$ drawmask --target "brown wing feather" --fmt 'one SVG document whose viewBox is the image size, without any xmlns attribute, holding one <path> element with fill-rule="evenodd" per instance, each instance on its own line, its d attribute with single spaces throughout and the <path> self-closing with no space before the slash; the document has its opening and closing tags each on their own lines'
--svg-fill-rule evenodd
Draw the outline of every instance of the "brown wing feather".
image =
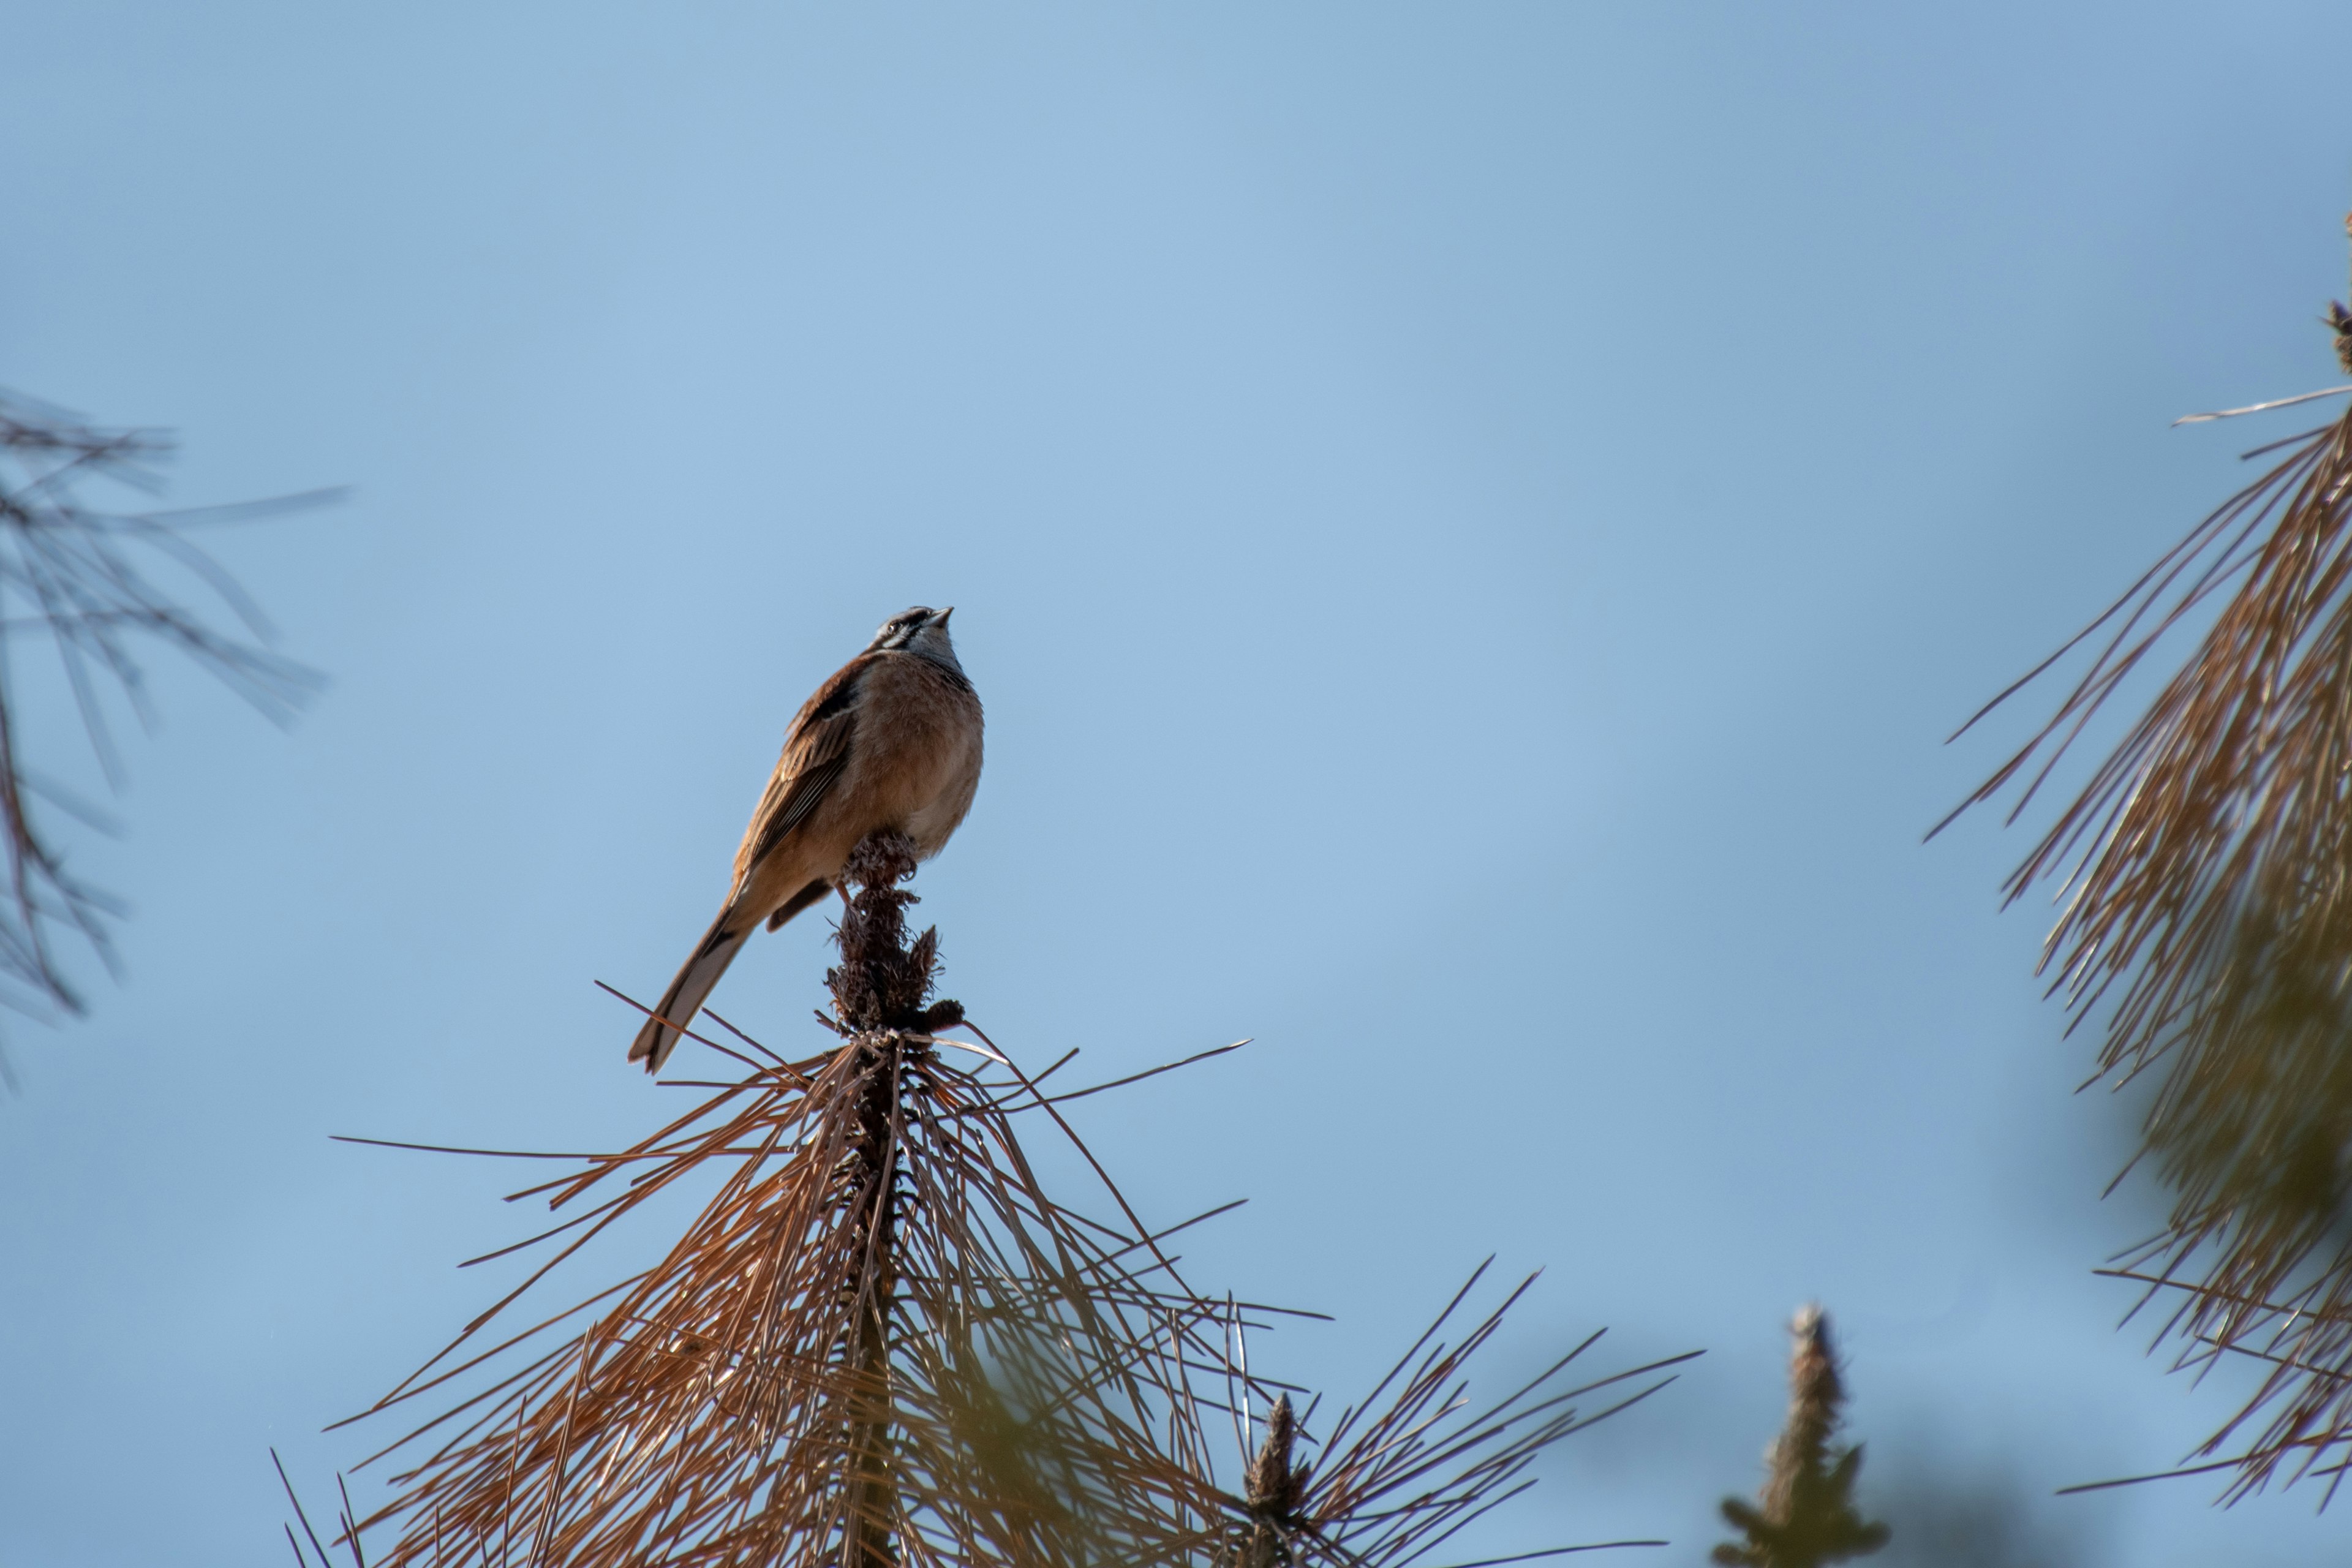
<svg viewBox="0 0 2352 1568">
<path fill-rule="evenodd" d="M 735 867 L 735 886 L 739 893 L 754 868 L 824 800 L 845 765 L 855 731 L 859 685 L 869 661 L 862 657 L 842 668 L 812 696 L 789 728 L 782 753 L 739 850 Z"/>
<path fill-rule="evenodd" d="M 772 931 L 779 930 L 794 917 L 833 891 L 832 883 L 820 879 L 810 883 L 778 908 L 768 919 L 765 928 Z"/>
</svg>

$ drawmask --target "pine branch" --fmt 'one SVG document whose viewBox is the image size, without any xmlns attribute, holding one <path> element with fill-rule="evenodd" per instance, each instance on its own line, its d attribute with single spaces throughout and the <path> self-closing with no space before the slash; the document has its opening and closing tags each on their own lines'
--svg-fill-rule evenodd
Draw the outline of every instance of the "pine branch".
<svg viewBox="0 0 2352 1568">
<path fill-rule="evenodd" d="M 1653 1394 L 1675 1379 L 1658 1374 L 1698 1353 L 1691 1352 L 1571 1384 L 1574 1368 L 1601 1337 L 1597 1331 L 1507 1395 L 1482 1405 L 1468 1398 L 1468 1363 L 1496 1336 L 1507 1314 L 1534 1282 L 1530 1276 L 1452 1346 L 1438 1338 L 1485 1274 L 1484 1264 L 1362 1403 L 1345 1410 L 1319 1445 L 1320 1461 L 1309 1466 L 1297 1451 L 1312 1440 L 1286 1392 L 1275 1397 L 1261 1441 L 1244 1467 L 1241 1496 L 1226 1500 L 1232 1517 L 1216 1560 L 1223 1568 L 1406 1568 L 1533 1483 L 1523 1472 L 1551 1445 Z M 1664 1545 L 1663 1541 L 1624 1541 L 1555 1548 L 1526 1555 L 1541 1557 L 1608 1547 Z M 1244 1364 L 1235 1366 L 1235 1398 L 1245 1403 L 1251 1383 Z M 1598 1409 L 1576 1402 L 1602 1394 Z"/>
<path fill-rule="evenodd" d="M 84 501 L 84 489 L 97 480 L 152 491 L 172 445 L 157 431 L 100 428 L 25 399 L 0 393 L 0 848 L 5 848 L 5 885 L 0 885 L 0 1005 L 34 1016 L 81 1013 L 85 1005 L 59 955 L 60 939 L 83 942 L 110 968 L 110 923 L 123 912 L 114 900 L 73 874 L 59 843 L 34 809 L 36 797 L 87 822 L 103 818 L 42 778 L 27 761 L 22 717 L 21 662 L 11 657 L 20 636 L 47 639 L 80 716 L 89 745 L 110 784 L 121 773 L 100 694 L 111 685 L 142 722 L 152 718 L 139 648 L 156 645 L 188 658 L 276 721 L 289 720 L 320 684 L 315 673 L 268 650 L 269 626 L 236 581 L 188 537 L 192 513 L 105 511 Z M 157 584 L 145 568 L 164 562 L 193 575 L 244 628 L 231 633 Z M 322 494 L 212 510 L 210 517 L 251 516 L 329 499 Z"/>
<path fill-rule="evenodd" d="M 789 1063 L 740 1035 L 753 1070 L 651 1138 L 528 1190 L 588 1219 L 545 1233 L 556 1256 L 370 1413 L 432 1395 L 443 1407 L 385 1451 L 406 1455 L 391 1502 L 362 1525 L 398 1528 L 383 1566 L 630 1568 L 659 1562 L 832 1568 L 1042 1568 L 1166 1561 L 1171 1542 L 1200 1539 L 1217 1500 L 1191 1479 L 1202 1466 L 1186 1370 L 1213 1356 L 1200 1325 L 1211 1310 L 1186 1289 L 1152 1236 L 1081 1217 L 1043 1190 L 1013 1130 L 1019 1110 L 1053 1108 L 999 1051 L 976 1053 L 1003 1070 L 969 1072 L 944 1060 L 945 1042 L 908 1024 L 935 1016 L 936 933 L 904 941 L 912 847 L 901 840 L 862 847 L 831 981 L 840 1044 L 825 1055 Z M 681 1183 L 717 1180 L 719 1189 L 662 1261 L 492 1346 L 488 1331 L 600 1232 Z M 594 1316 L 567 1339 L 546 1342 L 582 1312 Z"/>
<path fill-rule="evenodd" d="M 1885 1524 L 1864 1521 L 1851 1495 L 1862 1463 L 1862 1448 L 1834 1447 L 1846 1397 L 1825 1314 L 1815 1305 L 1800 1310 L 1792 1327 L 1791 1401 L 1785 1426 L 1767 1451 L 1767 1479 L 1756 1505 L 1734 1497 L 1719 1505 L 1727 1521 L 1742 1532 L 1743 1540 L 1717 1545 L 1711 1560 L 1726 1568 L 1817 1568 L 1875 1552 L 1886 1543 L 1890 1533 Z"/>
<path fill-rule="evenodd" d="M 2256 1429 L 2229 1495 L 2241 1496 L 2278 1474 L 2320 1473 L 2352 1448 L 2352 407 L 2329 424 L 2247 453 L 2268 461 L 2263 475 L 2217 509 L 2029 682 L 2076 647 L 2093 647 L 2090 665 L 2042 728 L 1969 798 L 1972 805 L 2019 784 L 2013 821 L 2104 706 L 2168 635 L 2210 617 L 2191 651 L 2004 886 L 2010 902 L 2046 881 L 2066 900 L 2042 960 L 2077 1022 L 2102 1020 L 2101 1073 L 2119 1084 L 2156 1074 L 2141 1152 L 2174 1196 L 2166 1232 L 2120 1261 L 2182 1293 L 2158 1336 L 2177 1338 L 2184 1367 L 2245 1353 L 2271 1363 L 2255 1394 L 2199 1452 L 2241 1447 L 2242 1427 Z M 2338 358 L 2352 370 L 2352 309 L 2332 302 L 2326 318 Z"/>
</svg>

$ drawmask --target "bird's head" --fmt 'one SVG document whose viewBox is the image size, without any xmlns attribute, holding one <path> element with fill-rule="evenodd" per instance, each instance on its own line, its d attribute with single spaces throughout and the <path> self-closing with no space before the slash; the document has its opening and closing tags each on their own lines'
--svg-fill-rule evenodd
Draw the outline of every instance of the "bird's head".
<svg viewBox="0 0 2352 1568">
<path fill-rule="evenodd" d="M 936 610 L 917 605 L 891 618 L 879 628 L 867 651 L 903 650 L 924 657 L 961 673 L 949 636 L 948 622 L 954 606 Z"/>
</svg>

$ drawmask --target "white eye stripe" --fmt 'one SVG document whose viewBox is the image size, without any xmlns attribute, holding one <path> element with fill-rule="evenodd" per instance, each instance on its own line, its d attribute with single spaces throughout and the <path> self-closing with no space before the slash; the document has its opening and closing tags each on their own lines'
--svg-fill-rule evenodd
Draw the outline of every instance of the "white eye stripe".
<svg viewBox="0 0 2352 1568">
<path fill-rule="evenodd" d="M 869 651 L 894 650 L 906 647 L 929 626 L 931 612 L 919 606 L 882 624 L 869 647 Z"/>
</svg>

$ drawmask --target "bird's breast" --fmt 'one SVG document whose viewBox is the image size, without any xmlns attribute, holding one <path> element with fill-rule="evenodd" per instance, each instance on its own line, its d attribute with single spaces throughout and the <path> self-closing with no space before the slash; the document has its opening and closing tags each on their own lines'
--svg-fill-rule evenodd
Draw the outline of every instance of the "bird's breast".
<svg viewBox="0 0 2352 1568">
<path fill-rule="evenodd" d="M 887 659 L 867 674 L 859 713 L 859 772 L 877 820 L 898 823 L 926 858 L 937 854 L 966 814 L 976 791 L 982 758 L 982 720 L 980 703 L 969 685 L 914 656 Z"/>
</svg>

